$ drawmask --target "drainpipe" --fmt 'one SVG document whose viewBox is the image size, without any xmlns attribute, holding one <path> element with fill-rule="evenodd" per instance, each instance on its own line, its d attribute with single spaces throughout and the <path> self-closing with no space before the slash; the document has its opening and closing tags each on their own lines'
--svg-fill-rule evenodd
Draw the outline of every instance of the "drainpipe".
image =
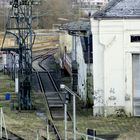
<svg viewBox="0 0 140 140">
<path fill-rule="evenodd" d="M 102 83 L 103 97 L 103 104 L 101 103 L 102 106 L 104 106 L 105 99 L 104 92 L 104 88 L 105 90 L 104 85 L 104 54 L 105 48 L 105 44 L 102 43 L 101 34 L 101 19 L 98 19 L 98 36 L 99 34 L 98 41 L 100 45 L 101 45 L 103 49 L 102 50 L 102 55 L 103 59 L 102 63 L 103 63 L 102 69 L 103 73 L 103 78 L 102 76 L 103 80 Z M 100 110 L 99 110 L 101 114 L 104 114 L 105 111 L 106 113 L 106 109 L 104 108 L 105 109 L 103 113 L 102 111 L 100 106 Z"/>
</svg>

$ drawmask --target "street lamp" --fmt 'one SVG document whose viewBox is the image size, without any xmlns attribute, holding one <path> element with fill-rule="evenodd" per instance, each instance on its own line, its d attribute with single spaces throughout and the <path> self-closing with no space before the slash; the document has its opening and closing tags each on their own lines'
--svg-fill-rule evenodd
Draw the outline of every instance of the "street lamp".
<svg viewBox="0 0 140 140">
<path fill-rule="evenodd" d="M 76 95 L 78 97 L 80 97 L 65 85 L 63 84 L 61 84 L 60 87 L 62 90 L 65 90 L 73 96 L 73 140 L 76 140 Z M 67 117 L 66 115 L 68 115 L 66 113 L 68 112 L 63 112 L 65 113 L 65 130 L 67 129 L 67 123 L 66 125 L 67 119 L 66 121 Z M 66 139 L 64 140 L 67 140 L 67 136 L 66 130 L 65 132 Z M 66 106 L 65 107 L 65 111 L 67 110 L 67 106 Z M 66 102 L 65 104 L 66 105 Z"/>
</svg>

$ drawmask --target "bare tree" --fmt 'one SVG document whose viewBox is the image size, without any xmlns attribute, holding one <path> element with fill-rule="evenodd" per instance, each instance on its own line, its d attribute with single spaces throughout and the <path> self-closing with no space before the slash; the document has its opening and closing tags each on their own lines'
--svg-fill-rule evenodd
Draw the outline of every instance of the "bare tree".
<svg viewBox="0 0 140 140">
<path fill-rule="evenodd" d="M 77 10 L 72 8 L 72 0 L 41 0 L 41 4 L 33 7 L 33 17 L 34 21 L 33 23 L 33 27 L 42 28 L 52 28 L 52 25 L 61 22 L 57 19 L 60 18 L 65 18 L 71 20 L 73 20 L 77 18 L 78 16 L 78 12 Z M 4 13 L 6 12 L 0 13 L 1 16 L 0 17 L 1 18 L 0 23 L 0 30 L 4 30 L 4 28 L 6 24 L 8 12 L 10 7 L 6 5 L 10 4 L 6 0 L 0 0 L 1 3 L 0 7 L 0 11 L 6 11 L 7 14 Z M 5 4 L 6 6 L 3 5 L 3 1 L 6 1 L 7 3 Z"/>
<path fill-rule="evenodd" d="M 56 23 L 59 23 L 58 18 L 66 18 L 70 20 L 72 20 L 78 16 L 75 15 L 77 15 L 75 10 L 73 9 L 72 8 L 72 4 L 70 0 L 43 0 L 40 5 L 40 6 L 36 7 L 38 8 L 38 13 L 39 17 L 38 15 L 39 28 L 52 28 L 52 25 Z"/>
</svg>

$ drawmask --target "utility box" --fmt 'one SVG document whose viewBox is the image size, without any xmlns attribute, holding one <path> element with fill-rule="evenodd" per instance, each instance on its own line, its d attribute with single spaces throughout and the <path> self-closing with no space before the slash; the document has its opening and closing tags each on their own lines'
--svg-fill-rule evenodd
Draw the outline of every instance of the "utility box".
<svg viewBox="0 0 140 140">
<path fill-rule="evenodd" d="M 96 130 L 95 129 L 91 129 L 87 128 L 87 135 L 94 137 L 96 137 Z M 88 137 L 88 140 L 95 140 L 95 138 Z"/>
<path fill-rule="evenodd" d="M 10 100 L 11 94 L 7 92 L 6 94 L 5 92 L 5 100 Z"/>
</svg>

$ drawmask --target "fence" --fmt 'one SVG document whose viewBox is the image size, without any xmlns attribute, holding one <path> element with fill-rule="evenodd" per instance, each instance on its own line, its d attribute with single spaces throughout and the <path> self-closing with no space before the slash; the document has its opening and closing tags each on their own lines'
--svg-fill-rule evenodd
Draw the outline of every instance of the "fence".
<svg viewBox="0 0 140 140">
<path fill-rule="evenodd" d="M 82 138 L 82 140 L 106 140 L 98 137 L 88 135 L 83 133 L 77 132 L 77 134 L 76 132 L 77 136 L 81 136 Z"/>
<path fill-rule="evenodd" d="M 88 135 L 84 133 L 78 132 L 76 132 L 76 134 L 77 140 L 105 140 L 105 139 L 93 136 Z M 69 130 L 68 134 L 69 132 L 68 136 L 73 135 L 73 132 L 70 132 Z"/>
</svg>

